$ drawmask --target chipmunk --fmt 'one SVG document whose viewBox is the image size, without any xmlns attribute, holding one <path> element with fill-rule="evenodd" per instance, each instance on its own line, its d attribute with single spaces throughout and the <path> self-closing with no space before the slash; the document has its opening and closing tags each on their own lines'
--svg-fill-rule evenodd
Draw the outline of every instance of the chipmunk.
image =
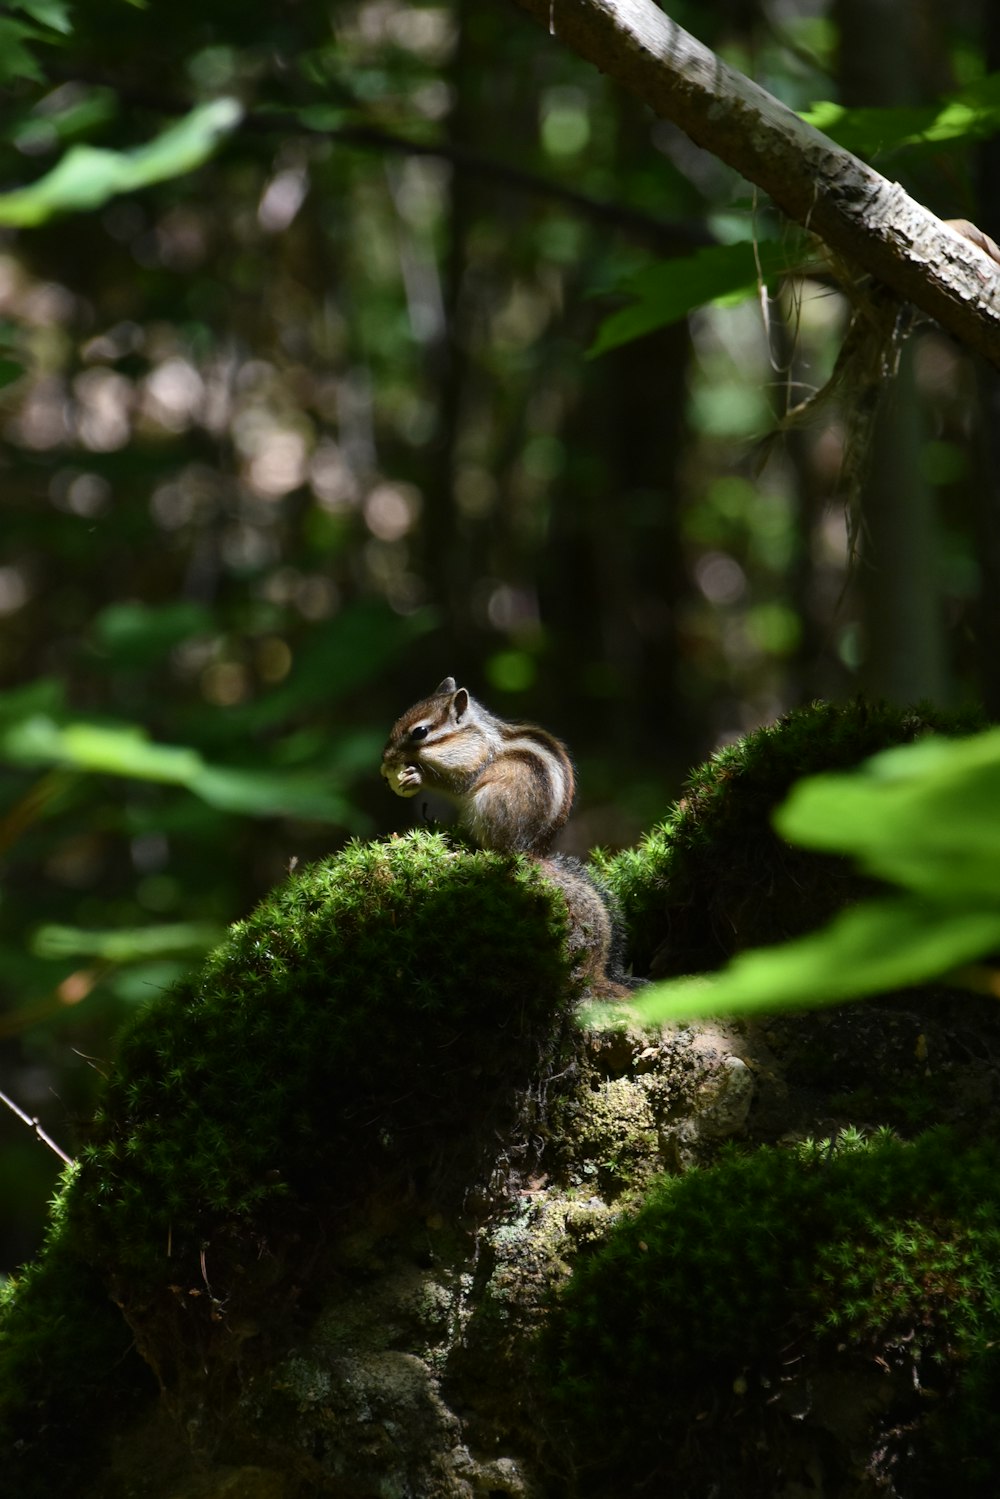
<svg viewBox="0 0 1000 1499">
<path fill-rule="evenodd" d="M 568 818 L 575 796 L 575 776 L 568 750 L 560 740 L 536 725 L 508 722 L 493 715 L 451 677 L 446 677 L 431 696 L 417 703 L 394 724 L 383 754 L 381 772 L 393 793 L 408 799 L 423 790 L 442 796 L 458 808 L 460 823 L 480 848 L 506 853 L 525 853 L 537 859 L 547 877 L 559 886 L 571 916 L 569 943 L 579 973 L 595 993 L 625 995 L 618 971 L 618 940 L 607 897 L 578 862 L 563 855 L 548 856 L 555 837 Z"/>
<path fill-rule="evenodd" d="M 480 847 L 503 852 L 523 852 L 544 856 L 567 819 L 575 796 L 575 778 L 567 747 L 546 731 L 530 724 L 510 723 L 494 716 L 448 676 L 430 697 L 418 703 L 395 723 L 384 751 L 381 772 L 397 795 L 410 798 L 423 789 L 443 796 L 459 809 L 460 821 Z"/>
</svg>

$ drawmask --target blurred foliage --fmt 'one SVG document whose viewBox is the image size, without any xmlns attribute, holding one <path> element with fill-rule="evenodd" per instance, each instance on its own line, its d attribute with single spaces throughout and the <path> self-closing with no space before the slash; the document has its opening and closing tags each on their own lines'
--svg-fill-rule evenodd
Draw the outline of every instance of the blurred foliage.
<svg viewBox="0 0 1000 1499">
<path fill-rule="evenodd" d="M 898 888 L 896 892 L 847 907 L 825 928 L 778 946 L 747 951 L 710 979 L 688 978 L 655 987 L 641 1002 L 642 1012 L 653 1021 L 686 1020 L 692 1016 L 828 1004 L 943 978 L 993 994 L 1000 994 L 1000 972 L 990 963 L 1000 948 L 1000 730 L 993 729 L 960 741 L 931 737 L 883 751 L 856 770 L 813 776 L 799 782 L 773 818 L 778 833 L 808 848 L 851 857 L 862 873 Z"/>
<path fill-rule="evenodd" d="M 802 265 L 807 258 L 804 236 L 791 235 L 788 243 L 747 241 L 704 249 L 691 257 L 655 263 L 634 275 L 621 289 L 635 298 L 634 304 L 615 313 L 603 321 L 591 352 L 596 355 L 680 319 L 708 302 L 723 303 L 742 301 L 756 293 L 762 282 L 769 288 Z"/>
<path fill-rule="evenodd" d="M 926 703 L 903 709 L 889 703 L 859 699 L 845 704 L 817 703 L 793 711 L 720 749 L 688 776 L 681 798 L 636 847 L 594 856 L 599 872 L 615 892 L 627 931 L 627 946 L 636 974 L 653 980 L 719 969 L 737 953 L 800 937 L 826 922 L 841 909 L 868 897 L 876 887 L 869 872 L 855 870 L 836 841 L 831 848 L 796 848 L 775 831 L 774 816 L 802 777 L 833 771 L 847 772 L 878 752 L 919 741 L 929 734 L 970 735 L 986 726 L 982 713 L 975 709 L 941 710 Z"/>
<path fill-rule="evenodd" d="M 764 278 L 802 256 L 734 176 L 505 4 L 339 0 L 260 8 L 176 0 L 167 13 L 121 0 L 19 0 L 0 19 L 0 418 L 4 548 L 0 557 L 0 847 L 3 856 L 1 1069 L 13 1095 L 68 1147 L 122 1016 L 170 981 L 289 867 L 400 821 L 375 769 L 387 726 L 445 673 L 464 677 L 498 712 L 541 720 L 572 744 L 584 792 L 571 847 L 627 845 L 664 810 L 687 768 L 710 749 L 802 700 L 851 692 L 867 646 L 850 579 L 838 476 L 842 441 L 836 413 L 787 439 L 762 468 L 759 438 L 832 368 L 848 307 L 823 270 L 776 288 L 764 322 L 756 298 L 726 304 Z M 982 550 L 975 531 L 983 483 L 970 370 L 952 343 L 927 331 L 916 364 L 928 421 L 919 454 L 941 509 L 940 598 L 956 695 L 978 690 Z M 891 170 L 931 206 L 980 221 L 969 141 L 989 127 L 993 82 L 979 18 L 940 5 L 922 44 L 938 126 L 876 120 L 868 139 L 899 146 Z M 672 7 L 675 17 L 797 109 L 836 96 L 836 31 L 823 6 L 801 1 L 775 15 L 753 6 Z M 46 1196 L 56 1162 L 0 1120 L 0 1141 L 17 1150 L 18 1205 Z M 8 1263 L 32 1247 L 21 1229 L 2 1250 Z M 609 346 L 619 316 L 630 340 Z"/>
<path fill-rule="evenodd" d="M 851 151 L 868 157 L 882 153 L 890 154 L 905 149 L 935 150 L 944 142 L 966 143 L 971 140 L 988 138 L 1000 131 L 1000 74 L 992 73 L 952 96 L 932 105 L 889 108 L 848 108 L 832 102 L 820 103 L 803 113 L 806 120 Z"/>
<path fill-rule="evenodd" d="M 176 125 L 170 127 L 148 145 L 130 152 L 118 152 L 74 144 L 54 169 L 28 187 L 0 194 L 0 224 L 28 227 L 39 225 L 55 214 L 100 209 L 112 196 L 134 191 L 190 171 L 201 165 L 211 154 L 220 136 L 232 129 L 240 119 L 240 108 L 234 100 L 222 98 L 198 106 Z"/>
</svg>

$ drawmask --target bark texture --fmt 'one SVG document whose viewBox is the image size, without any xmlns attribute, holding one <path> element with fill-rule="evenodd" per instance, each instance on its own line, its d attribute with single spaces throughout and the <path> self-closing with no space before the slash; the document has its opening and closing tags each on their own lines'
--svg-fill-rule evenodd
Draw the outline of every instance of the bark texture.
<svg viewBox="0 0 1000 1499">
<path fill-rule="evenodd" d="M 518 0 L 550 33 L 637 96 L 659 116 L 675 123 L 697 144 L 717 156 L 769 195 L 787 215 L 820 237 L 833 252 L 871 274 L 947 328 L 956 337 L 1000 367 L 1000 274 L 988 254 L 856 157 L 841 148 L 690 35 L 650 0 Z"/>
</svg>

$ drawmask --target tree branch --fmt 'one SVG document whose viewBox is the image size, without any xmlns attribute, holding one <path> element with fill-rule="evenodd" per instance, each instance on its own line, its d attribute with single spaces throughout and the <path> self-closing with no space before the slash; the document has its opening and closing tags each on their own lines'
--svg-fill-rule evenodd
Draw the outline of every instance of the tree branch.
<svg viewBox="0 0 1000 1499">
<path fill-rule="evenodd" d="M 250 104 L 237 129 L 245 135 L 272 136 L 279 132 L 324 140 L 350 149 L 440 160 L 459 171 L 501 184 L 514 192 L 560 203 L 583 218 L 633 236 L 673 256 L 719 243 L 703 222 L 662 219 L 620 202 L 597 198 L 577 188 L 446 140 L 423 140 L 393 131 L 365 118 L 365 105 L 338 80 L 335 94 L 358 118 L 333 126 L 314 125 L 303 118 L 303 103 Z M 185 115 L 193 105 L 189 96 L 163 94 L 124 85 L 107 71 L 54 65 L 46 71 L 53 80 L 111 90 L 124 104 L 170 119 Z"/>
<path fill-rule="evenodd" d="M 986 252 L 910 198 L 901 188 L 834 143 L 683 30 L 649 0 L 518 0 L 547 30 L 647 104 L 656 114 L 677 124 L 693 140 L 764 190 L 787 215 L 823 239 L 832 251 L 867 272 L 940 323 L 956 337 L 1000 367 L 1000 274 Z"/>
</svg>

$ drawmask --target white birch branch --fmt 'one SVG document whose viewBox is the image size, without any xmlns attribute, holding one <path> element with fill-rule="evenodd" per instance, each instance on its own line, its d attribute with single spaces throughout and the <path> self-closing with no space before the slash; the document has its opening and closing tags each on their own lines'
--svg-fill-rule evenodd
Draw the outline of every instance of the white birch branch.
<svg viewBox="0 0 1000 1499">
<path fill-rule="evenodd" d="M 1000 269 L 982 249 L 909 197 L 904 190 L 840 147 L 683 30 L 650 0 L 518 0 L 549 32 L 639 98 L 659 116 L 676 124 L 693 140 L 759 187 L 790 217 L 821 238 L 840 257 L 867 272 L 933 318 L 956 337 L 1000 368 Z"/>
</svg>

